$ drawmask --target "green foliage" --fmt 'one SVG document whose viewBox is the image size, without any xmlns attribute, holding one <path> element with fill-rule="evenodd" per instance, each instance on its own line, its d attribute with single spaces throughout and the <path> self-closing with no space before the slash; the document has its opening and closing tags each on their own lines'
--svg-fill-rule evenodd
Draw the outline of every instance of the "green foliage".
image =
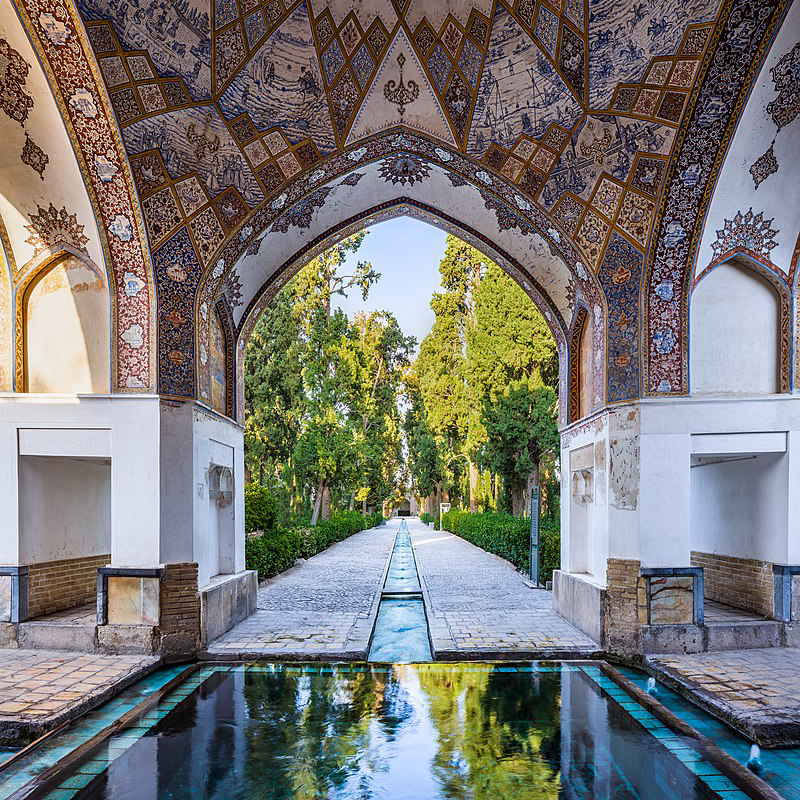
<svg viewBox="0 0 800 800">
<path fill-rule="evenodd" d="M 408 411 L 404 426 L 408 448 L 409 468 L 416 491 L 423 497 L 432 497 L 437 505 L 444 500 L 465 505 L 468 496 L 470 509 L 495 508 L 504 494 L 517 517 L 523 512 L 526 488 L 539 482 L 540 467 L 548 478 L 552 474 L 558 447 L 552 445 L 557 432 L 554 413 L 558 375 L 557 349 L 546 322 L 524 291 L 497 265 L 458 238 L 448 237 L 447 251 L 440 264 L 443 292 L 434 294 L 430 304 L 437 319 L 424 341 L 407 383 Z"/>
<path fill-rule="evenodd" d="M 426 525 L 431 522 L 436 522 L 438 518 L 436 515 L 425 512 L 419 513 L 419 518 L 422 523 Z"/>
<path fill-rule="evenodd" d="M 514 513 L 519 516 L 522 511 L 518 502 L 529 478 L 532 474 L 538 484 L 540 463 L 544 457 L 555 458 L 559 448 L 559 440 L 555 408 L 557 398 L 553 390 L 547 387 L 533 388 L 523 382 L 514 382 L 492 403 L 485 398 L 482 419 L 488 437 L 479 451 L 479 462 L 486 468 L 502 476 L 515 497 Z"/>
<path fill-rule="evenodd" d="M 259 581 L 271 577 L 292 566 L 298 558 L 309 558 L 321 552 L 334 543 L 341 541 L 360 531 L 380 525 L 383 519 L 380 513 L 362 515 L 359 511 L 333 512 L 330 521 L 321 521 L 315 526 L 308 526 L 279 530 L 270 530 L 261 536 L 247 539 L 245 545 L 245 568 L 258 570 Z"/>
<path fill-rule="evenodd" d="M 332 309 L 332 297 L 356 290 L 364 300 L 379 275 L 368 262 L 358 262 L 353 270 L 346 269 L 346 258 L 357 252 L 367 232 L 361 232 L 344 239 L 310 262 L 275 298 L 260 319 L 248 344 L 245 359 L 245 463 L 256 482 L 271 484 L 293 512 L 309 512 L 313 524 L 329 515 L 330 504 L 346 507 L 359 500 L 363 512 L 396 494 L 403 462 L 401 422 L 398 398 L 416 341 L 404 335 L 393 315 L 386 312 L 358 313 L 350 320 L 344 312 Z"/>
<path fill-rule="evenodd" d="M 259 581 L 271 577 L 292 566 L 301 553 L 301 538 L 295 530 L 267 531 L 261 536 L 245 539 L 245 563 L 246 569 L 258 570 Z"/>
<path fill-rule="evenodd" d="M 509 561 L 519 570 L 528 574 L 530 567 L 530 519 L 525 517 L 518 517 L 505 513 L 473 513 L 451 510 L 443 515 L 443 528 L 483 549 Z M 558 519 L 547 517 L 542 520 L 540 527 L 540 581 L 544 582 L 552 579 L 553 570 L 560 567 L 560 528 Z"/>
<path fill-rule="evenodd" d="M 276 525 L 279 511 L 277 497 L 265 486 L 252 483 L 247 483 L 244 490 L 245 508 L 245 531 L 248 533 L 259 530 L 264 531 L 273 531 Z"/>
</svg>

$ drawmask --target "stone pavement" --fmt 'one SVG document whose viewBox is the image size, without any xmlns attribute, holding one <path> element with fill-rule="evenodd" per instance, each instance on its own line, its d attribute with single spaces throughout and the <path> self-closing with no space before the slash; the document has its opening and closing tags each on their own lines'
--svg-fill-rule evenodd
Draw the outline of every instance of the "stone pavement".
<svg viewBox="0 0 800 800">
<path fill-rule="evenodd" d="M 13 747 L 22 745 L 97 706 L 146 674 L 158 664 L 159 658 L 144 656 L 113 656 L 70 652 L 15 649 L 0 649 L 0 745 Z"/>
<path fill-rule="evenodd" d="M 508 562 L 488 553 L 445 531 L 434 531 L 414 519 L 409 522 L 417 565 L 422 584 L 434 654 L 436 660 L 587 657 L 601 654 L 599 645 L 558 615 L 552 608 L 552 593 L 536 588 Z"/>
<path fill-rule="evenodd" d="M 382 527 L 361 532 L 329 548 L 320 554 L 264 583 L 259 591 L 257 612 L 208 646 L 205 656 L 213 659 L 330 660 L 365 660 L 391 550 L 398 526 L 394 521 Z"/>
<path fill-rule="evenodd" d="M 800 744 L 800 649 L 775 647 L 750 650 L 737 650 L 686 655 L 660 655 L 647 657 L 647 668 L 658 678 L 763 746 Z"/>
</svg>

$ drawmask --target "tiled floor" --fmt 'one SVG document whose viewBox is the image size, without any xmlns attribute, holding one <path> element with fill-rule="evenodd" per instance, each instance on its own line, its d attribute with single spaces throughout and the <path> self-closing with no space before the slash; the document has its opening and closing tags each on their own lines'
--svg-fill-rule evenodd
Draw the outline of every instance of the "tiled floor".
<svg viewBox="0 0 800 800">
<path fill-rule="evenodd" d="M 434 531 L 416 520 L 409 522 L 417 565 L 422 583 L 434 652 L 443 658 L 566 657 L 598 653 L 599 645 L 558 615 L 552 608 L 552 593 L 532 587 L 531 583 L 508 562 L 488 553 L 449 533 Z"/>
<path fill-rule="evenodd" d="M 144 656 L 110 656 L 64 652 L 0 649 L 0 729 L 2 736 L 12 740 L 28 731 L 28 735 L 39 735 L 99 704 L 152 669 L 157 662 L 156 658 Z"/>
<path fill-rule="evenodd" d="M 756 622 L 764 621 L 765 618 L 751 612 L 706 599 L 704 602 L 704 618 L 705 624 L 749 624 Z"/>
<path fill-rule="evenodd" d="M 764 648 L 763 649 L 730 651 L 674 656 L 657 656 L 647 659 L 650 667 L 690 692 L 703 705 L 752 738 L 773 742 L 773 737 L 781 730 L 787 736 L 794 728 L 795 734 L 788 737 L 800 742 L 800 648 Z"/>
<path fill-rule="evenodd" d="M 93 626 L 97 624 L 97 604 L 93 602 L 87 604 L 63 611 L 56 612 L 38 617 L 34 618 L 31 622 L 45 622 L 49 624 L 80 625 L 89 625 Z"/>
</svg>

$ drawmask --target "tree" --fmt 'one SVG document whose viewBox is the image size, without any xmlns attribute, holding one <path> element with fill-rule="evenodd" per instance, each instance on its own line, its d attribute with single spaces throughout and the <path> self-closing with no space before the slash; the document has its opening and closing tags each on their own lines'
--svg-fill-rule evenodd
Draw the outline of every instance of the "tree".
<svg viewBox="0 0 800 800">
<path fill-rule="evenodd" d="M 538 485 L 541 461 L 546 457 L 555 458 L 558 452 L 559 440 L 555 409 L 557 397 L 554 391 L 548 387 L 532 387 L 525 381 L 512 382 L 493 402 L 487 397 L 484 402 L 482 420 L 488 435 L 480 451 L 479 457 L 482 465 L 503 477 L 506 489 L 511 495 L 512 514 L 519 516 L 523 514 L 525 495 L 530 496 L 530 489 Z"/>
</svg>

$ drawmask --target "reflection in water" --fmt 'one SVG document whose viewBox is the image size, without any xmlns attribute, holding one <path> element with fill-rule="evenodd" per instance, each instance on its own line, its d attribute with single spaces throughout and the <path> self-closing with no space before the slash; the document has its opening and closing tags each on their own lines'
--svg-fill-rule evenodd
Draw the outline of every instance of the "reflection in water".
<svg viewBox="0 0 800 800">
<path fill-rule="evenodd" d="M 109 766 L 80 797 L 115 800 L 166 798 L 206 798 L 210 800 L 365 800 L 370 797 L 397 800 L 529 800 L 533 798 L 709 798 L 692 773 L 607 697 L 580 670 L 510 671 L 508 667 L 485 664 L 422 664 L 389 666 L 305 667 L 296 666 L 217 672 L 161 722 Z"/>
</svg>

